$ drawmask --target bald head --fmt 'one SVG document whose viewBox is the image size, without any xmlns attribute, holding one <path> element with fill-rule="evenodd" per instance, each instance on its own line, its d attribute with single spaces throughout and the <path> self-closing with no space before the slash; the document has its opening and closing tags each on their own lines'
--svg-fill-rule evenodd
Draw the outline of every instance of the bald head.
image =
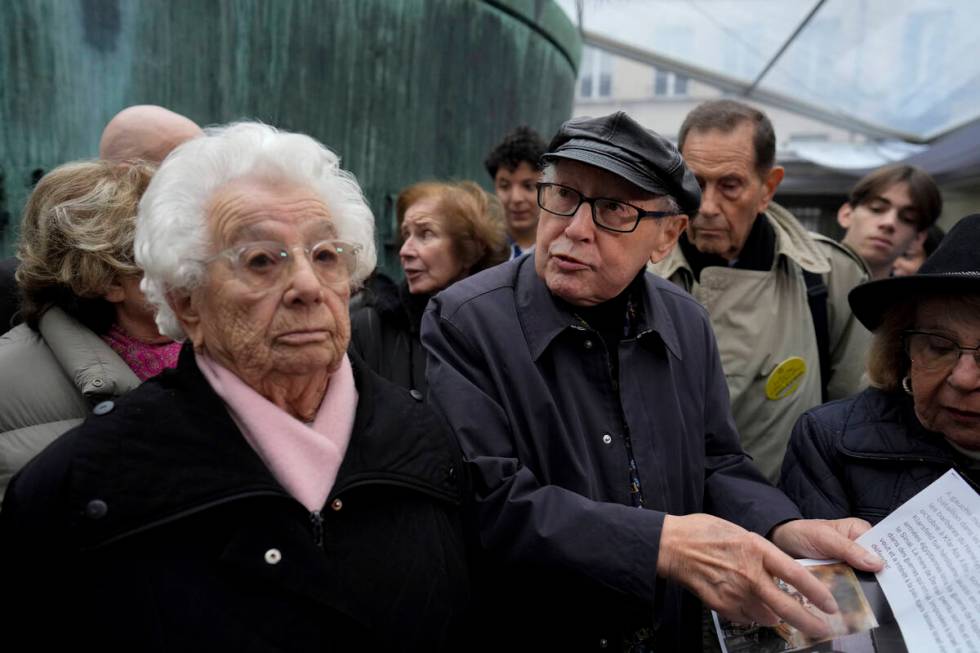
<svg viewBox="0 0 980 653">
<path fill-rule="evenodd" d="M 126 108 L 114 116 L 106 126 L 102 134 L 99 150 L 101 159 L 115 161 L 124 161 L 136 159 L 142 159 L 155 163 L 161 162 L 169 152 L 182 143 L 203 134 L 201 128 L 190 119 L 162 107 L 151 105 L 137 105 Z"/>
</svg>

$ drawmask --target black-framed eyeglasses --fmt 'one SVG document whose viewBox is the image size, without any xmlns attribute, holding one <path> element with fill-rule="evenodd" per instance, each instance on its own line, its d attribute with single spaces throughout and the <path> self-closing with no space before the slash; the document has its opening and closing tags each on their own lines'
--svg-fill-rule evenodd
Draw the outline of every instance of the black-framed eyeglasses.
<svg viewBox="0 0 980 653">
<path fill-rule="evenodd" d="M 537 201 L 540 208 L 552 214 L 567 217 L 574 216 L 583 202 L 590 205 L 593 222 L 599 227 L 614 232 L 625 233 L 634 232 L 642 218 L 661 218 L 675 215 L 677 212 L 665 211 L 648 211 L 623 201 L 609 198 L 594 198 L 586 197 L 576 189 L 559 184 L 542 182 L 537 184 Z"/>
<path fill-rule="evenodd" d="M 972 355 L 977 366 L 980 367 L 980 347 L 964 347 L 954 340 L 944 336 L 928 332 L 910 330 L 903 332 L 903 341 L 906 352 L 912 361 L 929 370 L 951 369 L 955 366 L 961 355 L 966 354 Z"/>
</svg>

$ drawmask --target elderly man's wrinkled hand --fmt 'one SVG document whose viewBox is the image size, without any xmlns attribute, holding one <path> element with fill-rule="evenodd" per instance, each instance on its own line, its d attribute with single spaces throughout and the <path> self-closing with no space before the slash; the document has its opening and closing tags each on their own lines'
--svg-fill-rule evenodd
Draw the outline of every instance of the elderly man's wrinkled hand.
<svg viewBox="0 0 980 653">
<path fill-rule="evenodd" d="M 661 538 L 658 562 L 658 575 L 681 583 L 697 595 L 706 605 L 732 621 L 774 625 L 781 619 L 812 637 L 823 637 L 826 633 L 826 624 L 776 585 L 774 578 L 779 578 L 792 585 L 820 609 L 828 613 L 837 612 L 837 606 L 830 592 L 818 579 L 769 541 L 734 524 L 706 514 L 665 517 Z"/>
<path fill-rule="evenodd" d="M 853 541 L 872 527 L 868 522 L 855 518 L 834 520 L 796 520 L 784 523 L 774 528 L 770 535 L 773 543 L 786 553 L 797 558 L 839 559 L 862 571 L 877 572 L 882 568 L 883 562 L 880 558 Z"/>
</svg>

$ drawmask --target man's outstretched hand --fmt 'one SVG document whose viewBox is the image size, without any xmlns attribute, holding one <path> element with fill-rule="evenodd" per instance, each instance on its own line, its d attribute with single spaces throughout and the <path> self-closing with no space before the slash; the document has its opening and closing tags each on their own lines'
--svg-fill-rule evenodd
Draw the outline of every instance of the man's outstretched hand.
<svg viewBox="0 0 980 653">
<path fill-rule="evenodd" d="M 657 574 L 681 583 L 701 598 L 705 604 L 729 620 L 774 625 L 781 619 L 812 637 L 826 636 L 826 624 L 776 586 L 774 578 L 778 578 L 793 586 L 826 614 L 837 612 L 837 606 L 829 590 L 814 576 L 789 556 L 841 559 L 862 570 L 875 571 L 881 569 L 881 561 L 852 540 L 871 527 L 861 520 L 797 520 L 782 524 L 773 529 L 771 542 L 734 524 L 706 514 L 695 514 L 684 516 L 666 516 L 662 530 Z"/>
</svg>

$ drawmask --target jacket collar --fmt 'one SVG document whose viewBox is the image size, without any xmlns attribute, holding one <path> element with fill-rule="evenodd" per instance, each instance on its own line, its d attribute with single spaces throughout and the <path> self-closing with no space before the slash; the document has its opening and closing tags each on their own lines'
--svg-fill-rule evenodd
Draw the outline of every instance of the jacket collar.
<svg viewBox="0 0 980 653">
<path fill-rule="evenodd" d="M 825 274 L 831 271 L 830 261 L 812 236 L 789 211 L 774 202 L 770 202 L 769 207 L 764 215 L 769 219 L 776 233 L 776 258 L 783 256 L 795 262 L 806 271 L 818 274 Z"/>
<path fill-rule="evenodd" d="M 843 435 L 838 446 L 843 454 L 859 457 L 906 459 L 912 457 L 945 462 L 955 459 L 956 454 L 941 434 L 929 431 L 922 426 L 915 415 L 911 398 L 903 394 L 885 392 L 872 388 L 860 394 L 850 407 L 842 427 Z"/>
<path fill-rule="evenodd" d="M 536 272 L 534 263 L 536 254 L 532 252 L 517 263 L 515 291 L 518 316 L 527 339 L 532 359 L 537 360 L 559 334 L 568 329 L 580 330 L 585 328 L 580 321 L 554 298 L 544 281 Z M 660 291 L 656 286 L 656 282 L 650 275 L 644 274 L 641 283 L 642 308 L 635 331 L 638 339 L 655 332 L 675 358 L 681 359 L 682 355 L 676 330 Z"/>
<path fill-rule="evenodd" d="M 183 346 L 177 368 L 153 378 L 116 403 L 115 409 L 101 416 L 93 416 L 75 433 L 70 494 L 83 543 L 91 547 L 213 505 L 252 495 L 289 497 L 238 431 L 220 399 L 198 370 L 190 345 Z M 359 397 L 352 437 L 327 504 L 338 494 L 364 483 L 382 482 L 411 488 L 446 501 L 459 503 L 462 493 L 457 478 L 460 472 L 457 455 L 441 422 L 400 387 L 392 385 L 368 370 L 356 355 L 350 355 Z M 96 499 L 108 508 L 100 519 L 84 519 L 84 512 Z"/>
<path fill-rule="evenodd" d="M 60 366 L 75 384 L 81 394 L 87 398 L 122 395 L 138 386 L 141 382 L 128 366 L 99 336 L 56 306 L 47 310 L 39 320 L 38 330 Z"/>
<path fill-rule="evenodd" d="M 799 222 L 790 212 L 774 202 L 770 202 L 769 207 L 765 213 L 757 216 L 757 219 L 768 219 L 775 232 L 775 255 L 773 263 L 774 267 L 779 264 L 779 258 L 784 257 L 793 261 L 806 271 L 818 274 L 826 274 L 831 270 L 830 261 L 821 249 L 816 240 Z M 683 271 L 685 288 L 689 290 L 693 285 L 693 269 L 680 247 L 676 247 L 665 259 L 656 264 L 652 263 L 648 265 L 648 270 L 659 276 L 669 279 L 679 271 Z"/>
</svg>

